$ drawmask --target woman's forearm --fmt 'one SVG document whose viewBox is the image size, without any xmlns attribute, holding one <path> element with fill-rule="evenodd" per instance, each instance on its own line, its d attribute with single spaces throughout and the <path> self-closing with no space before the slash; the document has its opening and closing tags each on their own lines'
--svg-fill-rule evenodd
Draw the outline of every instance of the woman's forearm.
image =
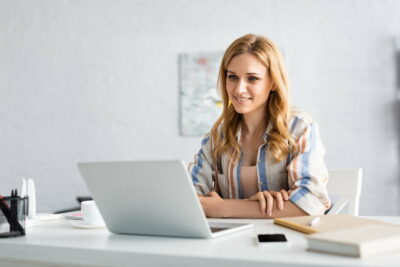
<svg viewBox="0 0 400 267">
<path fill-rule="evenodd" d="M 274 203 L 271 217 L 261 212 L 260 205 L 258 201 L 245 200 L 229 199 L 224 199 L 222 210 L 222 217 L 227 218 L 276 218 L 281 217 L 300 216 L 304 216 L 309 215 L 297 206 L 290 201 L 284 201 L 284 206 L 283 210 L 279 210 L 276 205 L 276 201 Z"/>
</svg>

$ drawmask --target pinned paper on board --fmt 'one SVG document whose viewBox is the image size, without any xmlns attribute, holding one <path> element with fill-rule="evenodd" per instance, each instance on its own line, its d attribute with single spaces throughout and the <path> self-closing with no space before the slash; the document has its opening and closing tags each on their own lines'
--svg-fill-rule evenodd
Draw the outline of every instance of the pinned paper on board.
<svg viewBox="0 0 400 267">
<path fill-rule="evenodd" d="M 202 53 L 180 54 L 179 59 L 180 85 L 180 134 L 183 136 L 201 136 L 207 133 L 211 128 L 213 124 L 218 118 L 222 110 L 222 101 L 217 89 L 217 82 L 219 67 L 223 52 L 216 52 L 214 53 Z"/>
</svg>

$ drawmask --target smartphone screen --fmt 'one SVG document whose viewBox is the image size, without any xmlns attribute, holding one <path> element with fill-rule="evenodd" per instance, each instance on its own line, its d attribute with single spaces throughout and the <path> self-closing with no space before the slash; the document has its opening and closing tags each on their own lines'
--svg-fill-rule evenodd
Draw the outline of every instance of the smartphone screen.
<svg viewBox="0 0 400 267">
<path fill-rule="evenodd" d="M 284 234 L 259 234 L 258 237 L 258 241 L 259 243 L 274 242 L 287 242 L 287 240 Z"/>
</svg>

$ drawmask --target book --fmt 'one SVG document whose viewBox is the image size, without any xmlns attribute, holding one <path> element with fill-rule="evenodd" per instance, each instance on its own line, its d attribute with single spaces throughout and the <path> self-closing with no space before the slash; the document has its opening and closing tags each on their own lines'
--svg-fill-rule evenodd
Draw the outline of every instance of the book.
<svg viewBox="0 0 400 267">
<path fill-rule="evenodd" d="M 284 226 L 303 233 L 309 234 L 325 232 L 341 230 L 345 229 L 365 226 L 370 225 L 376 225 L 396 227 L 400 229 L 400 225 L 389 223 L 384 222 L 372 219 L 363 218 L 361 217 L 343 214 L 338 215 L 332 215 L 310 216 L 299 216 L 295 217 L 275 218 L 274 223 L 279 225 Z M 319 222 L 312 226 L 310 226 L 310 222 L 316 217 L 320 218 Z"/>
<path fill-rule="evenodd" d="M 308 244 L 308 250 L 327 253 L 364 258 L 365 257 L 374 256 L 396 251 L 400 251 L 400 227 L 396 227 L 383 225 L 367 225 L 359 227 L 340 230 L 313 234 L 306 236 Z"/>
</svg>

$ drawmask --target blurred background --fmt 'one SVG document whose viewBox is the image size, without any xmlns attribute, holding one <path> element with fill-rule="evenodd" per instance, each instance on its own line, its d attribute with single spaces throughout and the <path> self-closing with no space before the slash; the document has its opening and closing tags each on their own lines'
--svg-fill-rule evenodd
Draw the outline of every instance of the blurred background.
<svg viewBox="0 0 400 267">
<path fill-rule="evenodd" d="M 0 194 L 8 195 L 12 188 L 19 187 L 23 176 L 35 179 L 39 212 L 50 212 L 76 206 L 76 197 L 89 194 L 76 166 L 77 162 L 86 161 L 166 159 L 178 158 L 190 162 L 200 146 L 201 137 L 182 137 L 179 131 L 179 53 L 223 52 L 233 40 L 248 32 L 268 36 L 283 50 L 291 84 L 293 104 L 311 114 L 320 123 L 321 137 L 327 150 L 326 163 L 329 169 L 362 167 L 364 172 L 360 209 L 360 215 L 400 215 L 399 130 L 400 104 L 400 44 L 395 42 L 400 36 L 400 1 L 360 0 L 335 1 L 325 0 L 136 0 L 126 1 L 86 0 L 80 1 L 24 0 L 0 0 Z"/>
</svg>

